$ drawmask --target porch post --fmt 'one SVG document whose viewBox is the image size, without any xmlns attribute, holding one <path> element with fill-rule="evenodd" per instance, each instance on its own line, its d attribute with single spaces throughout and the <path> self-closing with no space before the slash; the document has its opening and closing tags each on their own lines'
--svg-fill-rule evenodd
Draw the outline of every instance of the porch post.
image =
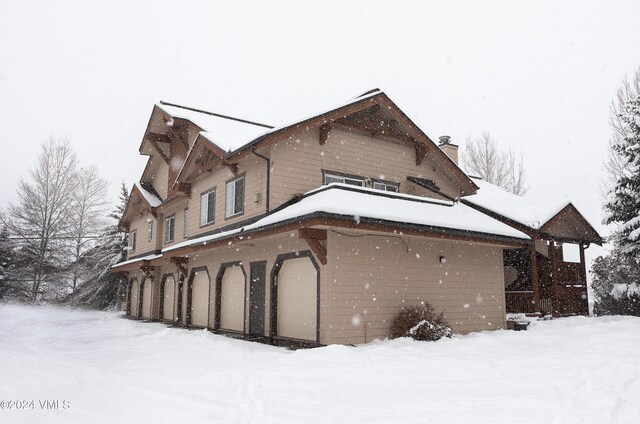
<svg viewBox="0 0 640 424">
<path fill-rule="evenodd" d="M 589 304 L 587 282 L 586 267 L 585 252 L 585 248 L 583 243 L 579 243 L 580 257 L 580 276 L 581 280 L 580 283 L 584 285 L 584 290 L 586 297 L 582 305 L 583 311 L 586 316 L 589 316 Z"/>
<path fill-rule="evenodd" d="M 552 316 L 559 316 L 559 302 L 558 293 L 557 274 L 558 270 L 556 250 L 556 244 L 554 240 L 550 240 L 549 254 L 551 269 L 552 298 Z"/>
<path fill-rule="evenodd" d="M 533 295 L 533 313 L 541 312 L 540 305 L 539 285 L 538 276 L 538 270 L 537 255 L 535 245 L 535 239 L 533 244 L 530 248 L 530 264 L 531 280 Z"/>
</svg>

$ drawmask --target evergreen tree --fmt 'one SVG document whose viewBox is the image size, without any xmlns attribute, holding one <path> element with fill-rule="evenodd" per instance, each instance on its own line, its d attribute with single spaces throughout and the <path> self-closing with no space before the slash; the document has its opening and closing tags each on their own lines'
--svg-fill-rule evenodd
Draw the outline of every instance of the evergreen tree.
<svg viewBox="0 0 640 424">
<path fill-rule="evenodd" d="M 627 254 L 636 259 L 640 258 L 640 97 L 637 96 L 625 102 L 619 114 L 619 119 L 625 135 L 612 145 L 612 148 L 623 161 L 625 172 L 620 175 L 610 191 L 605 204 L 605 222 L 620 224 L 614 235 L 613 241 L 623 254 Z"/>
<path fill-rule="evenodd" d="M 98 309 L 107 309 L 116 307 L 120 296 L 124 288 L 124 283 L 121 277 L 110 270 L 112 266 L 126 259 L 127 233 L 118 227 L 128 199 L 128 191 L 123 181 L 121 188 L 118 207 L 108 216 L 115 221 L 103 230 L 94 247 L 82 255 L 80 259 L 81 266 L 89 271 L 85 283 L 78 287 L 76 291 L 69 296 L 67 300 L 71 305 Z"/>
</svg>

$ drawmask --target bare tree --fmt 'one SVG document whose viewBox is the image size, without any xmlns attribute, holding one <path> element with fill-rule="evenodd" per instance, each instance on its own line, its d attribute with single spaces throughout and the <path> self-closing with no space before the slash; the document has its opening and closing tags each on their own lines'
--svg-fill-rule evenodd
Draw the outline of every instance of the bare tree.
<svg viewBox="0 0 640 424">
<path fill-rule="evenodd" d="M 16 267 L 12 282 L 16 285 L 15 290 L 28 300 L 36 300 L 41 296 L 44 286 L 58 286 L 58 272 L 66 261 L 64 244 L 73 202 L 73 195 L 77 182 L 76 176 L 77 160 L 68 140 L 58 141 L 51 138 L 42 145 L 34 168 L 29 171 L 30 180 L 21 179 L 18 184 L 17 192 L 19 200 L 19 205 L 9 205 L 6 217 L 0 217 L 16 241 L 15 256 L 20 265 Z"/>
<path fill-rule="evenodd" d="M 483 132 L 480 137 L 474 138 L 468 137 L 464 148 L 462 152 L 462 162 L 468 172 L 482 178 L 486 181 L 499 186 L 517 195 L 524 195 L 528 189 L 526 182 L 526 175 L 523 164 L 523 158 L 522 154 L 516 155 L 513 149 L 504 151 L 499 148 L 496 142 L 488 132 Z"/>
<path fill-rule="evenodd" d="M 84 254 L 96 246 L 98 234 L 102 232 L 106 222 L 108 203 L 106 199 L 106 191 L 109 183 L 99 175 L 96 166 L 91 166 L 79 170 L 76 176 L 77 182 L 72 198 L 72 207 L 70 213 L 67 234 L 69 242 L 71 261 L 69 268 L 70 280 L 69 284 L 72 292 L 81 284 L 93 265 L 82 259 Z"/>
<path fill-rule="evenodd" d="M 604 163 L 605 172 L 603 177 L 601 193 L 605 198 L 611 187 L 623 176 L 630 176 L 631 172 L 624 156 L 620 155 L 619 150 L 614 147 L 622 144 L 627 135 L 628 127 L 621 119 L 624 114 L 624 106 L 631 100 L 640 97 L 640 65 L 635 72 L 633 78 L 624 77 L 610 106 L 609 122 L 612 129 L 612 135 L 610 140 L 607 158 Z"/>
</svg>

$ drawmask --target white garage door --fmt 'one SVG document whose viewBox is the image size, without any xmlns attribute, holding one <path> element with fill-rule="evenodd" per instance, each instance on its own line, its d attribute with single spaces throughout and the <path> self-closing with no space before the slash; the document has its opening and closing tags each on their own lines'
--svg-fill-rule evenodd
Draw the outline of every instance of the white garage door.
<svg viewBox="0 0 640 424">
<path fill-rule="evenodd" d="M 144 280 L 142 298 L 142 318 L 147 319 L 151 319 L 151 313 L 152 291 L 152 286 L 153 284 L 151 279 L 148 278 Z"/>
<path fill-rule="evenodd" d="M 187 280 L 185 279 L 182 284 L 182 304 L 181 306 L 182 312 L 181 319 L 182 317 L 182 322 L 185 326 L 188 323 L 186 322 L 187 316 L 188 295 L 187 284 Z"/>
<path fill-rule="evenodd" d="M 176 300 L 175 293 L 175 281 L 173 276 L 167 276 L 164 281 L 163 296 L 163 319 L 169 321 L 173 321 L 174 317 L 174 313 Z"/>
<path fill-rule="evenodd" d="M 229 330 L 244 332 L 245 304 L 245 276 L 240 267 L 235 266 L 226 268 L 221 283 L 221 296 L 220 303 L 221 307 L 220 318 L 220 329 Z"/>
<path fill-rule="evenodd" d="M 138 304 L 139 286 L 137 280 L 135 280 L 131 283 L 130 300 L 130 316 L 135 317 L 139 316 L 138 315 Z"/>
<path fill-rule="evenodd" d="M 208 327 L 209 295 L 209 278 L 207 272 L 201 271 L 195 274 L 192 282 L 191 305 L 191 325 L 195 326 L 204 327 Z"/>
<path fill-rule="evenodd" d="M 317 309 L 317 272 L 310 259 L 305 257 L 284 261 L 278 274 L 277 299 L 277 336 L 316 341 Z"/>
</svg>

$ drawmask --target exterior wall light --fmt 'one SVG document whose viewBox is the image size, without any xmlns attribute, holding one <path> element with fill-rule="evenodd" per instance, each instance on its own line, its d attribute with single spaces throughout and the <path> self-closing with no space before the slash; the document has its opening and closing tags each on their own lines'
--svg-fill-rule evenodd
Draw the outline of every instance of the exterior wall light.
<svg viewBox="0 0 640 424">
<path fill-rule="evenodd" d="M 440 256 L 439 258 L 439 262 L 442 264 L 446 263 L 446 257 L 444 256 Z"/>
</svg>

